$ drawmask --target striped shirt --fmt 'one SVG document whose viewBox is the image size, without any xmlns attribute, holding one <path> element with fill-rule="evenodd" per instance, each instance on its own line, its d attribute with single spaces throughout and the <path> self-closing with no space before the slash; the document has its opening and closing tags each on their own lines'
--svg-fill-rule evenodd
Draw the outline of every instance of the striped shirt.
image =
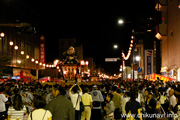
<svg viewBox="0 0 180 120">
<path fill-rule="evenodd" d="M 24 106 L 22 110 L 18 110 L 20 111 L 14 109 L 13 106 L 10 106 L 8 109 L 8 116 L 10 116 L 10 120 L 17 120 L 15 119 L 19 118 L 19 120 L 23 120 L 24 115 L 26 112 L 26 107 Z"/>
</svg>

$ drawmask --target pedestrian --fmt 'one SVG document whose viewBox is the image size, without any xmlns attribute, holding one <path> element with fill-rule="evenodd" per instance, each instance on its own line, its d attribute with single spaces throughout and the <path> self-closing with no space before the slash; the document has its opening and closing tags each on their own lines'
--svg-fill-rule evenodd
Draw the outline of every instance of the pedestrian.
<svg viewBox="0 0 180 120">
<path fill-rule="evenodd" d="M 81 116 L 80 108 L 80 104 L 82 95 L 82 90 L 80 86 L 76 84 L 73 84 L 71 88 L 69 90 L 69 94 L 71 101 L 73 105 L 73 107 L 75 110 L 75 120 L 80 120 Z M 79 88 L 80 92 L 78 94 L 78 90 Z M 73 90 L 73 94 L 72 92 Z"/>
<path fill-rule="evenodd" d="M 153 92 L 150 91 L 148 94 L 148 98 L 145 104 L 146 111 L 149 116 L 147 119 L 148 120 L 148 119 L 152 120 L 156 120 L 155 116 L 152 115 L 155 114 L 156 114 L 156 101 L 154 97 L 153 96 Z"/>
<path fill-rule="evenodd" d="M 104 120 L 113 120 L 114 118 L 114 112 L 115 108 L 114 104 L 112 100 L 113 96 L 113 94 L 109 93 L 108 93 L 106 97 L 106 107 L 105 105 L 104 109 L 106 112 L 106 114 L 104 118 L 106 119 Z"/>
<path fill-rule="evenodd" d="M 0 120 L 4 120 L 7 116 L 7 114 L 5 104 L 8 100 L 7 95 L 4 94 L 4 90 L 6 90 L 2 87 L 4 86 L 0 86 Z"/>
<path fill-rule="evenodd" d="M 50 111 L 52 114 L 52 119 L 55 120 L 74 120 L 75 118 L 75 110 L 74 110 L 72 102 L 65 97 L 66 92 L 62 86 L 60 85 L 59 84 L 58 90 L 56 92 L 57 95 L 55 99 L 51 100 L 46 106 L 45 109 Z"/>
<path fill-rule="evenodd" d="M 104 100 L 102 94 L 100 90 L 98 90 L 98 86 L 96 84 L 95 86 L 94 84 L 93 89 L 91 93 L 92 98 L 93 102 L 93 105 L 91 119 L 94 120 L 98 120 L 102 119 L 103 115 L 102 110 L 103 112 L 102 107 L 101 103 L 105 101 Z"/>
<path fill-rule="evenodd" d="M 122 105 L 121 107 L 122 101 L 122 99 L 120 94 L 118 93 L 117 92 L 117 86 L 113 86 L 112 89 L 113 93 L 112 91 L 113 96 L 112 100 L 114 104 L 115 108 L 114 115 L 114 119 L 117 120 L 121 119 Z"/>
<path fill-rule="evenodd" d="M 142 109 L 139 102 L 137 100 L 136 102 L 137 92 L 136 94 L 133 90 L 130 94 L 130 100 L 126 103 L 125 110 L 128 118 L 130 114 L 131 116 L 132 114 L 132 117 L 136 120 L 140 120 L 138 119 L 142 120 L 141 111 Z"/>
<path fill-rule="evenodd" d="M 20 94 L 16 94 L 14 97 L 13 101 L 12 106 L 11 105 L 8 109 L 8 120 L 17 120 L 15 119 L 23 120 L 23 118 L 25 114 L 26 112 L 27 114 L 27 110 L 25 105 L 23 105 L 22 96 Z"/>
<path fill-rule="evenodd" d="M 86 87 L 84 89 L 84 94 L 82 96 L 82 102 L 84 105 L 85 109 L 81 114 L 81 120 L 86 120 L 84 119 L 89 120 L 90 120 L 91 116 L 91 110 L 93 106 L 92 103 L 93 102 L 92 97 L 89 93 L 89 89 L 90 88 Z"/>
<path fill-rule="evenodd" d="M 125 92 L 124 94 L 124 98 L 122 100 L 122 114 L 125 115 L 126 115 L 125 107 L 126 103 L 130 100 L 130 92 Z M 127 119 L 125 118 L 125 117 L 121 119 L 123 120 Z"/>
<path fill-rule="evenodd" d="M 57 97 L 58 93 L 59 95 L 58 90 L 58 85 L 56 83 L 52 88 L 51 94 L 50 92 L 46 97 L 46 104 L 47 104 L 52 100 Z"/>
<path fill-rule="evenodd" d="M 52 120 L 52 115 L 50 111 L 49 110 L 45 110 L 44 108 L 46 105 L 46 101 L 44 97 L 40 95 L 39 95 L 34 98 L 33 107 L 36 109 L 32 110 L 34 111 L 30 113 L 28 117 L 28 120 Z"/>
</svg>

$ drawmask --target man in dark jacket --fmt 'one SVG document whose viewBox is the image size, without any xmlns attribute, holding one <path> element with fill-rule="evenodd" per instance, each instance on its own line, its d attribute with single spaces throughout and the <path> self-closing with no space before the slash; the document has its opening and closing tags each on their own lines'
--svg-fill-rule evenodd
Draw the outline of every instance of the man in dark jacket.
<svg viewBox="0 0 180 120">
<path fill-rule="evenodd" d="M 49 102 L 45 108 L 51 112 L 52 114 L 52 119 L 55 120 L 75 120 L 75 111 L 73 107 L 72 102 L 65 97 L 66 92 L 62 86 L 59 86 L 59 87 L 58 91 L 55 91 L 59 93 L 59 94 L 56 98 Z"/>
<path fill-rule="evenodd" d="M 153 92 L 150 91 L 148 95 L 148 99 L 145 104 L 147 114 L 151 115 L 146 119 L 149 120 L 147 119 L 153 120 L 157 120 L 155 119 L 157 118 L 153 117 L 153 113 L 154 115 L 156 113 L 155 108 L 156 110 L 156 101 L 153 97 Z M 152 116 L 153 118 L 151 118 Z"/>
</svg>

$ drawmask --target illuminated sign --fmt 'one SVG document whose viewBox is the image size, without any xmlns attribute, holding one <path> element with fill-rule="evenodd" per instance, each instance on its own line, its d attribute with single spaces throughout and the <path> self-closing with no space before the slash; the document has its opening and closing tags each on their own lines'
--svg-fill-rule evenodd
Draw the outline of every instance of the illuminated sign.
<svg viewBox="0 0 180 120">
<path fill-rule="evenodd" d="M 45 64 L 45 40 L 44 36 L 41 36 L 40 39 L 40 51 L 39 49 L 40 53 L 39 52 L 40 56 L 40 62 L 39 60 L 40 64 L 41 62 L 40 69 L 44 69 L 46 68 L 42 65 Z"/>
</svg>

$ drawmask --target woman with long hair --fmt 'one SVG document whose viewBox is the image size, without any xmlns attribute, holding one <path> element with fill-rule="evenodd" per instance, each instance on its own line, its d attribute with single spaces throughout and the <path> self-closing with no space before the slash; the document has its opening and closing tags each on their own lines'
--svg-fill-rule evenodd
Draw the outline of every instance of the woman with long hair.
<svg viewBox="0 0 180 120">
<path fill-rule="evenodd" d="M 23 120 L 24 115 L 27 111 L 25 106 L 23 104 L 21 95 L 17 94 L 16 94 L 13 99 L 13 103 L 12 104 L 8 109 L 8 120 L 15 120 L 20 119 L 18 120 Z"/>
</svg>

